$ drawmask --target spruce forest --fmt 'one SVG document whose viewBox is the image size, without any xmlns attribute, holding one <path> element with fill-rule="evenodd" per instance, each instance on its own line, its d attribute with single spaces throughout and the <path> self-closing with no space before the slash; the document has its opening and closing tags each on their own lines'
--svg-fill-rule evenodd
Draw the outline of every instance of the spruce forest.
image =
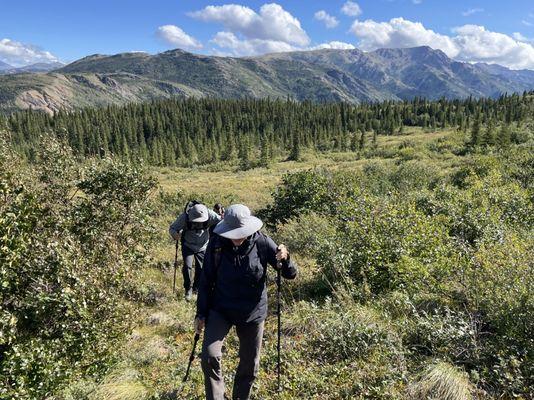
<svg viewBox="0 0 534 400">
<path fill-rule="evenodd" d="M 290 158 L 298 158 L 301 148 L 321 151 L 358 152 L 374 145 L 377 135 L 401 135 L 405 127 L 418 127 L 428 130 L 452 128 L 465 132 L 472 131 L 472 145 L 477 146 L 508 146 L 512 139 L 513 125 L 519 126 L 532 115 L 532 95 L 526 92 L 521 95 L 505 95 L 497 99 L 480 99 L 428 101 L 418 98 L 411 101 L 364 104 L 356 106 L 348 103 L 318 104 L 307 102 L 301 103 L 289 100 L 228 100 L 206 99 L 168 100 L 120 107 L 91 108 L 73 112 L 59 112 L 53 115 L 29 111 L 15 113 L 7 117 L 0 117 L 0 127 L 10 132 L 15 147 L 30 160 L 34 157 L 33 149 L 41 134 L 51 133 L 66 140 L 79 157 L 104 157 L 115 154 L 125 160 L 140 161 L 155 166 L 193 166 L 240 159 L 243 166 L 264 165 L 272 158 L 288 154 Z"/>
</svg>

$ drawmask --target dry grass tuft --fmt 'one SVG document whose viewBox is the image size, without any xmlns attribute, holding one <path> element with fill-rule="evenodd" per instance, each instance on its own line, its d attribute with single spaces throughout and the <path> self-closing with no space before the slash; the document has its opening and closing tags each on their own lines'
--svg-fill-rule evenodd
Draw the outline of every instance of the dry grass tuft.
<svg viewBox="0 0 534 400">
<path fill-rule="evenodd" d="M 408 398 L 414 400 L 469 400 L 473 399 L 473 394 L 474 390 L 465 373 L 457 368 L 445 362 L 438 362 L 428 367 L 419 380 L 408 387 Z"/>
<path fill-rule="evenodd" d="M 139 381 L 138 372 L 132 369 L 127 369 L 110 374 L 106 379 L 103 384 L 98 387 L 89 397 L 90 400 L 145 400 L 149 398 L 149 393 L 146 387 Z"/>
</svg>

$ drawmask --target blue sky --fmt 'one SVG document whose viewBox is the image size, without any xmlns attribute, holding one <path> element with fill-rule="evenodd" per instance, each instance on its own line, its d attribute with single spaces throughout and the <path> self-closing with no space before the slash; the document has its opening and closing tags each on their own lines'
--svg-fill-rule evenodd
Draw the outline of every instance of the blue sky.
<svg viewBox="0 0 534 400">
<path fill-rule="evenodd" d="M 408 47 L 426 45 L 443 50 L 450 57 L 463 61 L 495 62 L 514 68 L 534 68 L 534 0 L 362 0 L 356 1 L 282 0 L 271 3 L 267 1 L 141 0 L 95 0 L 89 1 L 44 0 L 8 1 L 0 7 L 0 60 L 16 66 L 57 59 L 69 62 L 94 53 L 109 54 L 130 51 L 143 51 L 154 53 L 178 47 L 197 53 L 240 56 L 260 54 L 273 51 L 303 50 L 320 47 L 346 48 L 357 47 L 367 51 L 382 47 Z"/>
</svg>

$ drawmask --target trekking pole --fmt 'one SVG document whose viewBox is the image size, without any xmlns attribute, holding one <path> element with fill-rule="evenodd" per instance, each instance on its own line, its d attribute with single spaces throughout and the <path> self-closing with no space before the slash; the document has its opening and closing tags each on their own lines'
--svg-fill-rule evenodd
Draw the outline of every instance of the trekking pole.
<svg viewBox="0 0 534 400">
<path fill-rule="evenodd" d="M 276 281 L 277 287 L 277 320 L 278 318 L 277 325 L 277 377 L 278 393 L 282 392 L 281 391 L 281 331 L 281 268 L 282 266 L 280 261 L 278 264 Z"/>
<path fill-rule="evenodd" d="M 194 337 L 194 342 L 192 351 L 189 358 L 189 362 L 187 367 L 185 376 L 184 377 L 182 382 L 184 383 L 187 381 L 190 371 L 191 365 L 195 358 L 195 353 L 197 345 L 198 342 L 200 337 L 200 333 L 196 333 Z"/>
<path fill-rule="evenodd" d="M 178 262 L 178 249 L 179 243 L 178 245 L 178 240 L 176 240 L 175 245 L 175 253 L 174 266 L 173 285 L 173 294 L 175 294 L 176 286 L 176 278 Z"/>
</svg>

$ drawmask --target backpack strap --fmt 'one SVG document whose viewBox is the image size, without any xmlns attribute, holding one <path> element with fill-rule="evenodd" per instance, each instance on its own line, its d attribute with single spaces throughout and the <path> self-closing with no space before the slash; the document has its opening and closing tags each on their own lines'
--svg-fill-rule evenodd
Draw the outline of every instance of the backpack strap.
<svg viewBox="0 0 534 400">
<path fill-rule="evenodd" d="M 266 237 L 262 232 L 258 232 L 258 237 L 256 241 L 256 244 L 260 261 L 265 270 L 266 269 L 268 261 L 267 260 L 268 246 Z"/>
<path fill-rule="evenodd" d="M 213 266 L 215 274 L 215 277 L 217 277 L 217 274 L 221 263 L 222 257 L 222 247 L 215 247 L 213 250 Z"/>
</svg>

